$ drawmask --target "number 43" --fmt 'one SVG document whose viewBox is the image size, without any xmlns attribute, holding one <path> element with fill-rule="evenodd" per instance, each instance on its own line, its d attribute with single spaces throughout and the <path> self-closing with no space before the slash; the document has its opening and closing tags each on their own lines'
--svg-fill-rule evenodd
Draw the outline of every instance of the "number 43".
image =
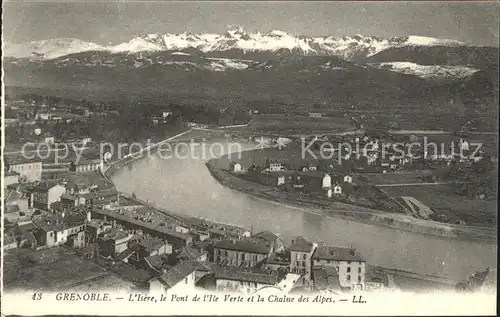
<svg viewBox="0 0 500 317">
<path fill-rule="evenodd" d="M 32 300 L 41 300 L 42 298 L 42 293 L 38 292 L 36 294 L 35 292 L 32 296 Z"/>
</svg>

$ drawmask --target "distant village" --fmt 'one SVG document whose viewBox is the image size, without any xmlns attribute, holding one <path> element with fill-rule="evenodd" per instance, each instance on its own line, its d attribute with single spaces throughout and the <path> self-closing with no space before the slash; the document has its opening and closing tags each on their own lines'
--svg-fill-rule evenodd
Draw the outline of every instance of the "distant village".
<svg viewBox="0 0 500 317">
<path fill-rule="evenodd" d="M 463 138 L 457 138 L 444 149 L 437 147 L 413 147 L 411 151 L 402 152 L 401 149 L 408 149 L 410 143 L 423 143 L 421 136 L 373 135 L 366 134 L 362 136 L 311 136 L 306 138 L 293 140 L 269 139 L 270 148 L 243 156 L 240 160 L 232 160 L 226 169 L 235 176 L 262 185 L 272 187 L 295 196 L 289 199 L 320 205 L 335 201 L 392 212 L 409 214 L 421 218 L 460 224 L 466 223 L 449 212 L 440 210 L 434 211 L 423 203 L 411 197 L 401 198 L 391 193 L 398 184 L 416 189 L 421 185 L 433 186 L 436 192 L 447 186 L 454 187 L 457 201 L 493 199 L 496 192 L 492 176 L 497 159 L 485 147 L 476 151 L 470 142 Z M 336 149 L 337 144 L 349 145 L 352 150 L 347 150 L 345 146 Z"/>
</svg>

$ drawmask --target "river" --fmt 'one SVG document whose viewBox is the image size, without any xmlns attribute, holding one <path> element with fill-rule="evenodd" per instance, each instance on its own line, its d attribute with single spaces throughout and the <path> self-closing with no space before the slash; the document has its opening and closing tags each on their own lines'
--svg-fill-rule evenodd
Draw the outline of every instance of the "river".
<svg viewBox="0 0 500 317">
<path fill-rule="evenodd" d="M 370 264 L 427 274 L 437 275 L 455 280 L 463 279 L 475 270 L 482 270 L 489 267 L 496 270 L 497 246 L 492 244 L 464 241 L 435 236 L 426 235 L 384 227 L 311 214 L 248 196 L 224 187 L 214 180 L 205 165 L 206 159 L 198 158 L 203 150 L 200 148 L 186 158 L 161 158 L 157 155 L 140 159 L 124 167 L 111 176 L 119 191 L 130 194 L 134 193 L 137 197 L 178 214 L 186 216 L 194 216 L 221 222 L 235 224 L 258 231 L 267 230 L 278 233 L 288 243 L 295 236 L 301 235 L 316 242 L 322 241 L 336 246 L 355 247 Z"/>
</svg>

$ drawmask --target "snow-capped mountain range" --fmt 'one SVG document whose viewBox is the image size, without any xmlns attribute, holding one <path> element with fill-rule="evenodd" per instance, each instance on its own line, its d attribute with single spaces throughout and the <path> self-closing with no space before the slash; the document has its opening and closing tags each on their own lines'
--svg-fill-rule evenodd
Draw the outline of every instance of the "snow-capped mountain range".
<svg viewBox="0 0 500 317">
<path fill-rule="evenodd" d="M 8 57 L 37 59 L 42 60 L 52 59 L 71 54 L 92 51 L 106 51 L 112 53 L 123 53 L 134 54 L 140 52 L 152 52 L 178 50 L 193 48 L 204 53 L 238 50 L 245 52 L 275 52 L 284 50 L 303 55 L 318 55 L 337 56 L 347 60 L 351 60 L 361 57 L 371 56 L 389 48 L 409 46 L 460 46 L 465 44 L 454 40 L 447 40 L 418 36 L 387 38 L 360 35 L 339 37 L 331 36 L 312 37 L 304 36 L 294 36 L 282 31 L 275 30 L 265 33 L 246 33 L 240 29 L 228 30 L 225 34 L 193 34 L 189 33 L 171 34 L 150 34 L 134 38 L 128 42 L 110 46 L 104 46 L 71 38 L 67 38 L 37 41 L 21 44 L 6 44 L 4 56 Z"/>
<path fill-rule="evenodd" d="M 480 70 L 498 66 L 498 48 L 473 46 L 458 41 L 419 36 L 411 36 L 387 38 L 360 35 L 339 37 L 331 36 L 295 36 L 282 31 L 274 30 L 264 33 L 248 33 L 240 29 L 232 29 L 223 34 L 206 33 L 202 34 L 183 33 L 175 34 L 152 34 L 136 37 L 127 42 L 116 45 L 105 46 L 72 38 L 63 38 L 31 42 L 22 44 L 5 44 L 4 55 L 11 66 L 20 68 L 37 67 L 40 72 L 52 67 L 58 68 L 83 67 L 88 69 L 111 68 L 122 71 L 160 67 L 159 71 L 173 70 L 222 72 L 233 71 L 264 71 L 283 70 L 306 73 L 317 73 L 347 71 L 353 67 L 366 67 L 413 76 L 428 80 L 461 80 L 470 76 Z"/>
</svg>

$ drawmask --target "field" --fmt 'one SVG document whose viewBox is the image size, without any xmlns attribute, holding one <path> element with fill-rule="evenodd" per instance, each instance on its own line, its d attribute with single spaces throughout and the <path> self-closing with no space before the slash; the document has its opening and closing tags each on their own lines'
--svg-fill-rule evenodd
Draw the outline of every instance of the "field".
<svg viewBox="0 0 500 317">
<path fill-rule="evenodd" d="M 481 200 L 475 199 L 471 199 L 455 194 L 451 185 L 425 185 L 423 186 L 408 186 L 386 187 L 382 188 L 384 192 L 393 197 L 413 197 L 429 207 L 436 212 L 435 217 L 442 215 L 444 218 L 447 214 L 451 219 L 455 217 L 463 221 L 468 225 L 491 227 L 496 226 L 496 214 L 497 206 L 496 201 Z"/>
<path fill-rule="evenodd" d="M 432 171 L 425 171 L 404 172 L 386 173 L 365 173 L 358 176 L 361 180 L 366 180 L 370 182 L 374 185 L 385 185 L 400 184 L 417 183 L 421 183 L 426 182 L 421 178 L 427 175 L 432 175 Z"/>
<path fill-rule="evenodd" d="M 294 134 L 299 133 L 303 133 L 308 134 L 316 132 L 321 133 L 334 133 L 353 130 L 356 128 L 345 118 L 341 117 L 334 117 L 312 118 L 307 116 L 291 115 L 262 115 L 256 117 L 245 129 L 246 132 L 282 133 L 290 133 Z"/>
</svg>

